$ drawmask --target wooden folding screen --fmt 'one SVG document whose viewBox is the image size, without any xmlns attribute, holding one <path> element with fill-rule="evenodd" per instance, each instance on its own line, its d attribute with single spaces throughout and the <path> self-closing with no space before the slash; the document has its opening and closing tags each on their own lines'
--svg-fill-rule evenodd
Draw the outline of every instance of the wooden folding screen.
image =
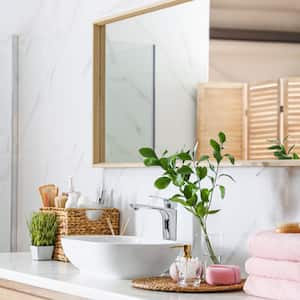
<svg viewBox="0 0 300 300">
<path fill-rule="evenodd" d="M 265 160 L 274 158 L 273 153 L 267 149 L 273 143 L 272 141 L 280 139 L 280 86 L 279 82 L 274 81 L 272 82 L 266 82 L 248 86 L 247 109 L 247 131 L 246 129 L 247 137 L 247 159 L 254 160 Z"/>
<path fill-rule="evenodd" d="M 203 154 L 211 154 L 209 143 L 210 138 L 217 136 L 218 132 L 222 130 L 227 134 L 226 151 L 232 154 L 239 160 L 263 160 L 274 159 L 273 151 L 266 149 L 277 140 L 283 141 L 288 136 L 285 144 L 288 148 L 295 144 L 294 150 L 300 154 L 300 77 L 298 78 L 284 78 L 277 81 L 272 81 L 255 84 L 231 83 L 210 83 L 200 84 L 198 91 L 197 112 L 197 140 L 199 144 L 198 151 L 198 155 Z"/>
<path fill-rule="evenodd" d="M 244 136 L 243 129 L 245 127 L 243 124 L 244 120 L 243 115 L 245 97 L 247 93 L 246 84 L 238 83 L 206 83 L 200 85 L 198 89 L 197 114 L 197 129 L 198 155 L 207 154 L 211 155 L 211 148 L 209 145 L 210 138 L 217 138 L 219 132 L 222 131 L 227 133 L 226 152 L 233 154 L 239 160 L 244 159 L 244 144 L 243 140 Z"/>
<path fill-rule="evenodd" d="M 281 84 L 282 94 L 281 92 L 282 97 L 281 104 L 283 108 L 283 119 L 282 138 L 289 136 L 285 143 L 287 148 L 292 147 L 290 146 L 295 145 L 294 151 L 300 154 L 300 77 L 296 78 L 286 78 L 280 80 Z"/>
</svg>

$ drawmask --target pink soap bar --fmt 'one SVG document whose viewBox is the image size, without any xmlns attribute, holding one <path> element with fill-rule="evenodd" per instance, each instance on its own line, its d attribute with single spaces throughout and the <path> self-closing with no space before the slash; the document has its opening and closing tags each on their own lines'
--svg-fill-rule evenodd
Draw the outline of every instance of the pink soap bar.
<svg viewBox="0 0 300 300">
<path fill-rule="evenodd" d="M 210 285 L 227 285 L 239 283 L 241 282 L 240 268 L 239 266 L 229 265 L 211 265 L 207 267 L 206 272 L 206 282 Z"/>
</svg>

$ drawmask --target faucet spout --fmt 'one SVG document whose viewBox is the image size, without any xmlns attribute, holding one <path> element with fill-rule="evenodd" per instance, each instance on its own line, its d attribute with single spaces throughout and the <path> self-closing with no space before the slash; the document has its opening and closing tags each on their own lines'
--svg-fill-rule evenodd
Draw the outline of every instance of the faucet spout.
<svg viewBox="0 0 300 300">
<path fill-rule="evenodd" d="M 169 206 L 165 201 L 164 207 L 150 206 L 152 205 L 136 204 L 132 203 L 131 202 L 130 207 L 135 210 L 144 209 L 148 209 L 155 210 L 159 211 L 162 217 L 162 229 L 163 239 L 168 240 L 176 240 L 177 238 L 177 210 L 174 208 L 170 208 L 170 204 Z"/>
</svg>

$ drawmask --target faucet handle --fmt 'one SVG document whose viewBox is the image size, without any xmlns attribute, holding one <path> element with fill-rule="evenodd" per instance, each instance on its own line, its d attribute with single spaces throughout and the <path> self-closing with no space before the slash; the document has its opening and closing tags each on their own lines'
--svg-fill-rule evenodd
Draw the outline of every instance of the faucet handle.
<svg viewBox="0 0 300 300">
<path fill-rule="evenodd" d="M 158 199 L 160 199 L 164 201 L 164 208 L 172 209 L 176 209 L 177 208 L 177 204 L 171 201 L 167 198 L 166 198 L 159 196 L 153 195 L 148 196 L 151 198 Z"/>
</svg>

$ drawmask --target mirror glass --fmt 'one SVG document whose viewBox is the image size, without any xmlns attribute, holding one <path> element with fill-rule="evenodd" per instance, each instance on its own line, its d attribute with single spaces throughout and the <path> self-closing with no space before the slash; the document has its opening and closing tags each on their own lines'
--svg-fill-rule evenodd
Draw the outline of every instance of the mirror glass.
<svg viewBox="0 0 300 300">
<path fill-rule="evenodd" d="M 289 159 L 296 158 L 300 151 L 300 39 L 299 28 L 295 27 L 289 13 L 292 9 L 291 2 L 287 1 L 280 2 L 274 10 L 274 3 L 263 1 L 234 1 L 212 0 L 211 5 L 209 64 L 209 79 L 210 85 L 203 86 L 201 109 L 202 123 L 198 137 L 207 143 L 203 134 L 207 133 L 208 137 L 215 129 L 213 124 L 203 125 L 203 116 L 207 121 L 211 110 L 219 106 L 222 99 L 222 110 L 218 129 L 225 128 L 230 141 L 230 151 L 234 152 L 237 158 L 243 160 L 258 160 Z M 275 146 L 278 142 L 282 143 L 285 149 Z M 275 149 L 267 149 L 273 144 Z"/>
<path fill-rule="evenodd" d="M 112 163 L 121 163 L 140 162 L 141 158 L 138 153 L 138 149 L 145 146 L 154 147 L 158 152 L 167 149 L 171 152 L 179 150 L 183 147 L 191 147 L 195 143 L 197 83 L 207 81 L 208 42 L 208 17 L 201 12 L 209 10 L 201 0 L 184 3 L 145 14 L 114 22 L 106 25 L 105 52 L 105 162 Z"/>
<path fill-rule="evenodd" d="M 299 159 L 300 152 L 300 34 L 291 30 L 289 19 L 282 19 L 279 28 L 275 16 L 266 19 L 265 16 L 274 14 L 271 4 L 254 1 L 242 2 L 217 0 L 211 1 L 209 25 L 208 1 L 188 1 L 182 0 L 181 4 L 151 11 L 142 14 L 136 13 L 126 17 L 116 17 L 105 23 L 105 84 L 105 110 L 105 122 L 99 126 L 105 130 L 95 137 L 100 136 L 101 158 L 96 162 L 107 163 L 129 163 L 142 162 L 137 149 L 144 147 L 152 147 L 160 153 L 167 149 L 171 153 L 184 149 L 191 149 L 198 141 L 198 155 L 211 154 L 210 139 L 217 137 L 220 130 L 226 134 L 225 151 L 235 156 L 236 160 L 245 161 L 266 161 Z M 281 9 L 288 9 L 287 3 L 281 2 Z M 254 14 L 249 19 L 249 10 Z"/>
</svg>

